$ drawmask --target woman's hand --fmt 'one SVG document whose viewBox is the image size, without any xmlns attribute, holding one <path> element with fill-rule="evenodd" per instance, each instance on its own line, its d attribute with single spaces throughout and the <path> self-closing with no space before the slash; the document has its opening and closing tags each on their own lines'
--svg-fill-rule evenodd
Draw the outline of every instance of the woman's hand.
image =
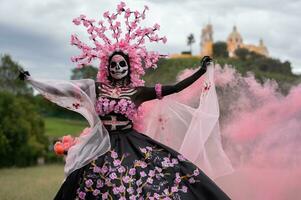
<svg viewBox="0 0 301 200">
<path fill-rule="evenodd" d="M 207 70 L 207 66 L 211 64 L 210 63 L 214 60 L 212 58 L 208 56 L 204 56 L 201 60 L 200 62 L 201 66 L 201 69 L 204 69 L 206 71 Z"/>
<path fill-rule="evenodd" d="M 26 78 L 26 77 L 30 76 L 29 72 L 27 71 L 19 71 L 18 79 L 19 77 L 19 79 L 24 81 Z"/>
</svg>

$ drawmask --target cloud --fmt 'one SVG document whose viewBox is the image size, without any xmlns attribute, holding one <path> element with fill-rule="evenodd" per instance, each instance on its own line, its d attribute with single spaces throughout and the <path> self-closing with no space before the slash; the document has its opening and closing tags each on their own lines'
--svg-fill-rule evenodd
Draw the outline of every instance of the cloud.
<svg viewBox="0 0 301 200">
<path fill-rule="evenodd" d="M 136 1 L 132 0 L 125 2 L 131 7 L 138 9 L 143 9 L 143 5 L 147 4 L 150 8 L 146 22 L 147 26 L 158 22 L 161 26 L 161 35 L 166 35 L 168 39 L 167 45 L 150 45 L 151 49 L 159 50 L 163 53 L 178 53 L 189 48 L 186 44 L 186 37 L 191 33 L 195 34 L 196 42 L 193 47 L 195 54 L 200 51 L 199 45 L 201 29 L 209 20 L 213 24 L 215 41 L 220 40 L 225 40 L 235 24 L 240 32 L 246 43 L 258 43 L 259 39 L 263 38 L 269 50 L 271 56 L 291 61 L 293 65 L 293 70 L 301 72 L 301 59 L 299 55 L 301 27 L 297 26 L 301 17 L 300 11 L 301 1 L 290 0 L 285 2 L 279 0 L 255 1 L 244 1 L 234 0 L 230 2 L 225 0 L 205 1 L 191 0 L 187 1 L 171 0 L 162 1 L 156 0 L 144 0 Z M 8 53 L 25 67 L 29 68 L 37 76 L 68 79 L 70 75 L 70 69 L 76 66 L 69 61 L 70 56 L 76 55 L 77 51 L 69 43 L 71 33 L 75 32 L 82 36 L 86 36 L 85 32 L 72 24 L 71 19 L 85 13 L 88 17 L 100 19 L 102 13 L 106 10 L 113 10 L 119 1 L 115 0 L 89 0 L 89 2 L 80 0 L 51 0 L 37 1 L 31 0 L 25 1 L 15 0 L 13 1 L 0 1 L 0 53 Z"/>
</svg>

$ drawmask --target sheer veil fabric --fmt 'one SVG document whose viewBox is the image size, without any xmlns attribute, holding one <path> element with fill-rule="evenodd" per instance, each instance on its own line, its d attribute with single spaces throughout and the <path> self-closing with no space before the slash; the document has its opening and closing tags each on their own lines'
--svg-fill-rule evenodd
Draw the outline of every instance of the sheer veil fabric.
<svg viewBox="0 0 301 200">
<path fill-rule="evenodd" d="M 212 179 L 231 173 L 233 170 L 231 163 L 224 151 L 223 151 L 219 129 L 219 107 L 214 82 L 214 68 L 211 64 L 204 75 L 192 85 L 180 93 L 164 97 L 162 100 L 155 100 L 142 104 L 143 115 L 144 133 L 154 139 L 172 148 L 182 154 L 189 160 L 195 164 L 208 175 Z M 98 157 L 106 153 L 111 148 L 109 134 L 101 122 L 96 112 L 94 107 L 96 99 L 95 88 L 95 82 L 91 79 L 87 79 L 67 81 L 49 80 L 36 80 L 29 76 L 27 79 L 32 86 L 41 93 L 44 97 L 60 106 L 79 113 L 84 116 L 89 123 L 91 130 L 89 134 L 79 137 L 79 142 L 69 149 L 64 170 L 66 177 L 74 171 L 82 167 Z"/>
<path fill-rule="evenodd" d="M 74 171 L 82 167 L 90 162 L 94 159 L 106 153 L 110 148 L 110 140 L 108 132 L 102 124 L 95 110 L 94 106 L 96 99 L 94 80 L 90 79 L 75 80 L 69 81 L 47 80 L 38 80 L 28 77 L 29 83 L 47 99 L 58 105 L 81 114 L 88 122 L 90 126 L 90 133 L 79 137 L 78 143 L 70 148 L 66 157 L 66 161 L 64 169 L 65 177 L 66 177 Z"/>
<path fill-rule="evenodd" d="M 179 93 L 164 97 L 163 99 L 143 104 L 145 127 L 144 133 L 156 140 L 176 150 L 206 173 L 210 178 L 215 179 L 219 177 L 233 172 L 233 167 L 222 146 L 219 124 L 219 106 L 214 81 L 214 66 L 212 63 L 203 76 L 190 86 Z"/>
</svg>

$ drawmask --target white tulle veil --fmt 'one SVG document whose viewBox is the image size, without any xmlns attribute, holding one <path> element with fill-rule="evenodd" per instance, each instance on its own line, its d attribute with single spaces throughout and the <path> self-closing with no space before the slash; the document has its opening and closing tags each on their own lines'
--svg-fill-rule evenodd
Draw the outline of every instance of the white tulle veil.
<svg viewBox="0 0 301 200">
<path fill-rule="evenodd" d="M 95 82 L 91 79 L 87 79 L 67 81 L 55 80 L 41 80 L 33 79 L 30 75 L 27 80 L 37 90 L 47 99 L 55 103 L 60 106 L 79 113 L 87 120 L 90 126 L 90 130 L 89 134 L 80 136 L 76 145 L 72 146 L 68 151 L 64 171 L 66 177 L 74 171 L 84 166 L 94 159 L 106 153 L 110 148 L 110 139 L 107 131 L 102 124 L 95 110 L 94 104 L 96 100 L 95 87 Z"/>
<path fill-rule="evenodd" d="M 210 177 L 214 179 L 233 172 L 232 164 L 223 150 L 219 125 L 219 106 L 214 81 L 214 65 L 209 65 L 207 71 L 203 76 L 190 86 L 179 93 L 167 96 L 162 99 L 143 104 L 145 126 L 144 133 L 156 140 L 176 150 L 189 160 L 195 164 L 201 169 Z"/>
</svg>

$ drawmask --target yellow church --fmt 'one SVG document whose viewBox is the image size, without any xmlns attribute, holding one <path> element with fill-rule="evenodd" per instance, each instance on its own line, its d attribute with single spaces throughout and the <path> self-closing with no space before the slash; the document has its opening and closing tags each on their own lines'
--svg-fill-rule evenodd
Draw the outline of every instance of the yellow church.
<svg viewBox="0 0 301 200">
<path fill-rule="evenodd" d="M 227 48 L 229 56 L 230 57 L 235 57 L 235 50 L 239 48 L 244 48 L 249 50 L 250 51 L 255 52 L 261 55 L 268 57 L 268 52 L 267 48 L 264 44 L 262 39 L 261 38 L 258 45 L 250 44 L 244 44 L 243 39 L 241 35 L 238 31 L 236 26 L 234 26 L 232 31 L 227 38 Z M 192 55 L 198 57 L 201 57 L 207 55 L 212 56 L 213 54 L 213 42 L 214 44 L 213 35 L 213 28 L 211 24 L 207 24 L 202 30 L 201 35 L 200 49 L 201 49 L 200 53 L 198 55 Z M 191 54 L 174 54 L 169 57 L 174 58 L 185 58 L 192 57 L 192 56 Z"/>
</svg>

